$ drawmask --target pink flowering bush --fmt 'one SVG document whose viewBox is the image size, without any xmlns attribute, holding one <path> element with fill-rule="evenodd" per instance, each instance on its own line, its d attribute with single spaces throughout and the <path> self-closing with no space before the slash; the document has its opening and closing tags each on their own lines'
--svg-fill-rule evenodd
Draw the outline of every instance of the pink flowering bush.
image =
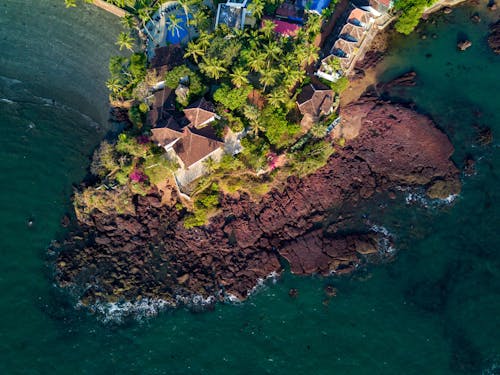
<svg viewBox="0 0 500 375">
<path fill-rule="evenodd" d="M 267 160 L 268 166 L 271 171 L 275 169 L 278 158 L 276 154 L 271 152 L 267 156 Z"/>
<path fill-rule="evenodd" d="M 132 171 L 129 176 L 130 180 L 133 182 L 139 183 L 147 181 L 148 178 L 147 177 L 141 170 L 136 169 Z"/>
</svg>

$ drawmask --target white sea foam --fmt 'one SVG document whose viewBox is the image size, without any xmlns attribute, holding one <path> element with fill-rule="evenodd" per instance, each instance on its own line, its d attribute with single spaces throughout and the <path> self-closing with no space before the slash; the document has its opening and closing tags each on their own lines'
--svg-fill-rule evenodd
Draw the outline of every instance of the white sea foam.
<svg viewBox="0 0 500 375">
<path fill-rule="evenodd" d="M 0 102 L 8 104 L 15 104 L 15 102 L 9 99 L 5 98 L 0 98 Z"/>
<path fill-rule="evenodd" d="M 97 315 L 103 323 L 123 323 L 126 318 L 132 317 L 137 320 L 157 316 L 159 312 L 171 307 L 175 307 L 170 302 L 159 299 L 141 299 L 143 300 L 133 302 L 127 301 L 111 303 L 112 302 L 98 302 L 87 307 Z M 85 306 L 78 304 L 77 307 L 81 308 Z"/>
<path fill-rule="evenodd" d="M 386 227 L 374 224 L 370 226 L 370 231 L 382 234 L 378 240 L 377 247 L 380 255 L 385 256 L 391 256 L 395 253 L 397 249 L 392 246 L 392 240 L 394 237 L 393 235 Z"/>
<path fill-rule="evenodd" d="M 458 197 L 458 194 L 452 194 L 442 199 L 432 199 L 427 196 L 424 192 L 417 192 L 413 191 L 415 192 L 410 192 L 406 195 L 405 200 L 408 205 L 413 204 L 418 204 L 422 206 L 427 208 L 434 207 L 444 206 L 452 204 Z"/>
<path fill-rule="evenodd" d="M 266 284 L 266 282 L 270 281 L 274 284 L 276 283 L 280 276 L 281 275 L 277 272 L 273 271 L 268 275 L 264 278 L 258 278 L 255 286 L 247 292 L 247 296 L 250 296 L 258 292 L 264 288 Z"/>
</svg>

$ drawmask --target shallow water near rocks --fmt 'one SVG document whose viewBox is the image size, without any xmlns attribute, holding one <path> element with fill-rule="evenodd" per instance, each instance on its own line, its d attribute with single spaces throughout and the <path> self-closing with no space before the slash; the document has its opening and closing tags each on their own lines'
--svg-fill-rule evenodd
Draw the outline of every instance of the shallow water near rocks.
<svg viewBox="0 0 500 375">
<path fill-rule="evenodd" d="M 498 228 L 499 170 L 498 138 L 500 123 L 498 104 L 500 58 L 489 51 L 485 44 L 487 11 L 481 11 L 483 22 L 478 25 L 469 22 L 470 8 L 456 10 L 436 25 L 423 26 L 439 37 L 422 40 L 416 35 L 398 40 L 383 66 L 382 77 L 387 80 L 411 68 L 418 72 L 418 86 L 399 92 L 401 99 L 413 98 L 420 110 L 430 114 L 451 139 L 456 149 L 454 159 L 459 166 L 468 152 L 477 158 L 477 174 L 464 180 L 463 193 L 448 206 L 432 205 L 425 209 L 421 200 L 391 201 L 370 220 L 393 233 L 398 254 L 389 264 L 375 265 L 348 278 L 296 277 L 287 273 L 275 283 L 270 282 L 245 303 L 216 306 L 214 311 L 194 313 L 183 310 L 162 312 L 156 318 L 126 321 L 120 325 L 105 323 L 83 310 L 76 310 L 73 302 L 57 291 L 46 263 L 45 249 L 60 230 L 59 219 L 68 209 L 72 185 L 84 176 L 89 154 L 106 130 L 106 92 L 104 86 L 108 55 L 117 52 L 114 42 L 120 27 L 117 19 L 88 5 L 67 11 L 60 0 L 23 1 L 6 0 L 0 6 L 0 77 L 0 112 L 0 189 L 0 374 L 266 374 L 496 374 L 500 367 L 500 343 L 498 320 L 500 313 L 500 268 Z M 474 146 L 475 124 L 490 126 L 494 134 L 493 146 Z M 467 52 L 457 53 L 455 45 L 458 31 L 464 31 L 474 44 Z M 329 283 L 338 289 L 337 296 L 328 300 L 322 288 Z M 299 290 L 296 299 L 288 296 L 290 287 Z"/>
</svg>

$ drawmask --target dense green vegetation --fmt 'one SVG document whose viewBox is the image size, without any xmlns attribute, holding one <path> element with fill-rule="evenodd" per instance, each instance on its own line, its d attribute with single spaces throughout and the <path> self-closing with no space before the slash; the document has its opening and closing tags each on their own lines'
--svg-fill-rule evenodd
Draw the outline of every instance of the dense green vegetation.
<svg viewBox="0 0 500 375">
<path fill-rule="evenodd" d="M 168 177 L 178 166 L 164 157 L 163 150 L 154 145 L 147 137 L 130 132 L 120 134 L 117 141 L 113 143 L 104 140 L 94 153 L 90 169 L 91 173 L 99 179 L 98 187 L 88 187 L 75 194 L 74 205 L 79 218 L 83 219 L 95 209 L 107 214 L 112 213 L 133 213 L 132 194 L 146 195 L 152 187 L 165 181 Z"/>
<path fill-rule="evenodd" d="M 208 160 L 204 165 L 210 173 L 199 179 L 191 189 L 190 213 L 185 222 L 186 227 L 201 225 L 217 210 L 220 194 L 244 191 L 257 198 L 292 173 L 304 176 L 322 166 L 334 151 L 331 143 L 323 140 L 330 118 L 320 119 L 308 132 L 300 126 L 301 115 L 295 103 L 302 86 L 310 82 L 305 69 L 319 59 L 319 51 L 314 42 L 323 25 L 323 16 L 309 14 L 304 25 L 295 37 L 283 37 L 274 32 L 274 23 L 268 20 L 258 21 L 263 15 L 273 13 L 281 1 L 254 0 L 250 7 L 257 21 L 254 28 L 247 27 L 243 30 L 231 29 L 222 24 L 212 31 L 208 26 L 214 15 L 198 0 L 180 0 L 179 7 L 187 14 L 194 14 L 190 22 L 198 27 L 198 33 L 185 47 L 185 64 L 172 69 L 163 77 L 153 77 L 148 70 L 145 54 L 135 52 L 128 57 L 113 57 L 110 62 L 110 79 L 106 82 L 113 100 L 134 102 L 129 110 L 129 118 L 133 126 L 132 132 L 121 134 L 114 144 L 104 142 L 96 152 L 92 165 L 92 172 L 102 182 L 100 191 L 87 189 L 74 200 L 77 209 L 88 203 L 86 210 L 80 209 L 82 215 L 93 208 L 106 211 L 128 212 L 127 199 L 107 200 L 108 206 L 104 205 L 106 193 L 114 189 L 127 190 L 132 194 L 146 194 L 152 186 L 166 180 L 175 166 L 164 157 L 163 152 L 151 144 L 145 136 L 149 130 L 145 127 L 150 87 L 163 78 L 167 87 L 176 90 L 179 109 L 208 93 L 215 104 L 221 118 L 216 125 L 219 130 L 227 126 L 235 132 L 247 131 L 242 141 L 243 150 L 237 155 L 227 155 L 218 163 Z M 135 42 L 132 36 L 147 23 L 158 4 L 153 1 L 109 1 L 131 13 L 122 19 L 126 32 L 120 33 L 117 44 L 121 49 L 134 50 Z M 179 26 L 167 19 L 167 28 L 173 30 Z M 346 82 L 337 83 L 339 92 L 343 89 Z"/>
<path fill-rule="evenodd" d="M 395 8 L 400 14 L 396 22 L 395 27 L 398 32 L 405 34 L 410 34 L 415 28 L 418 24 L 425 8 L 431 5 L 437 1 L 435 0 L 397 0 L 395 3 Z"/>
</svg>

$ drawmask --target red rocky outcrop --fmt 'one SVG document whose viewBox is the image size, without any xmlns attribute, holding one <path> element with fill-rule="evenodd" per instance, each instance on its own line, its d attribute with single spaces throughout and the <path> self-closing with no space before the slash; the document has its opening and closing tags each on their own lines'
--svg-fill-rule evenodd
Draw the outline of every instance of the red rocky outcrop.
<svg viewBox="0 0 500 375">
<path fill-rule="evenodd" d="M 220 213 L 206 227 L 187 230 L 183 227 L 182 215 L 175 210 L 160 206 L 160 198 L 154 195 L 137 198 L 135 216 L 108 217 L 94 214 L 94 225 L 81 228 L 87 241 L 60 253 L 58 260 L 58 280 L 61 286 L 86 285 L 82 300 L 88 302 L 99 300 L 159 298 L 175 302 L 175 296 L 191 297 L 195 294 L 205 296 L 231 294 L 242 300 L 261 278 L 281 270 L 279 256 L 284 257 L 290 264 L 292 272 L 300 274 L 322 274 L 350 272 L 363 262 L 366 256 L 376 253 L 377 235 L 368 233 L 367 228 L 346 235 L 339 231 L 343 223 L 331 224 L 332 209 L 348 202 L 355 204 L 391 187 L 418 185 L 431 188 L 439 183 L 441 195 L 459 192 L 458 170 L 449 159 L 454 149 L 446 136 L 436 128 L 429 118 L 403 106 L 366 98 L 343 109 L 341 115 L 344 121 L 362 121 L 359 136 L 333 155 L 325 167 L 305 178 L 290 177 L 283 191 L 274 190 L 267 194 L 260 203 L 253 202 L 246 195 L 222 197 Z"/>
</svg>

